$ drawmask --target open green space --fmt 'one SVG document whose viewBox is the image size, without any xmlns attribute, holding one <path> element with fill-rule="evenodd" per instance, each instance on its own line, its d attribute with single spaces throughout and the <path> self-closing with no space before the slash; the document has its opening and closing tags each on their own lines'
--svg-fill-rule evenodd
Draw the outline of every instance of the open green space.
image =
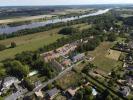
<svg viewBox="0 0 133 100">
<path fill-rule="evenodd" d="M 10 48 L 0 52 L 0 61 L 8 58 L 13 58 L 14 56 L 15 55 L 24 51 L 33 51 L 38 49 L 39 48 L 54 42 L 58 39 L 64 36 L 62 35 L 57 34 L 59 30 L 60 29 L 54 29 L 54 30 L 43 32 L 29 35 L 18 37 L 12 38 L 5 40 L 0 41 L 0 44 L 5 44 L 3 45 L 9 46 L 11 42 L 15 42 L 17 45 L 18 46 L 14 48 Z"/>
<path fill-rule="evenodd" d="M 63 89 L 65 90 L 66 89 L 78 83 L 79 80 L 81 80 L 81 75 L 78 74 L 72 71 L 70 72 L 68 73 L 70 74 L 65 75 L 61 78 L 56 81 L 57 85 Z"/>
<path fill-rule="evenodd" d="M 33 34 L 23 36 L 11 38 L 4 40 L 0 40 L 0 44 L 6 45 L 8 47 L 10 46 L 11 42 L 15 42 L 17 45 L 18 46 L 14 48 L 10 48 L 3 51 L 0 51 L 0 61 L 4 60 L 8 58 L 13 58 L 14 56 L 15 55 L 24 51 L 34 51 L 45 45 L 46 45 L 50 44 L 54 42 L 58 39 L 62 37 L 64 37 L 64 35 L 58 34 L 58 33 L 61 28 L 56 28 L 48 31 L 42 32 L 41 32 Z M 80 24 L 75 24 L 77 25 L 72 25 L 72 27 L 78 28 L 82 29 L 80 28 L 87 28 L 88 26 L 88 28 L 92 25 Z"/>
<path fill-rule="evenodd" d="M 80 30 L 91 28 L 92 27 L 91 23 L 90 25 L 87 23 L 83 23 L 83 24 L 71 25 L 75 28 L 78 28 Z"/>
<path fill-rule="evenodd" d="M 61 95 L 61 93 L 60 93 L 52 100 L 67 100 L 67 98 L 66 97 Z"/>
<path fill-rule="evenodd" d="M 91 62 L 95 64 L 93 65 L 95 65 L 99 68 L 106 72 L 110 72 L 111 70 L 112 69 L 118 66 L 122 66 L 122 62 L 116 61 L 118 60 L 111 59 L 106 56 L 108 52 L 108 51 L 113 45 L 113 43 L 109 42 L 105 42 L 101 43 L 94 51 L 92 51 L 88 53 L 92 55 L 96 58 Z"/>
<path fill-rule="evenodd" d="M 44 82 L 45 80 L 46 82 L 46 77 L 39 74 L 37 74 L 35 75 L 27 78 L 33 82 L 31 83 L 34 83 L 38 81 Z"/>
</svg>

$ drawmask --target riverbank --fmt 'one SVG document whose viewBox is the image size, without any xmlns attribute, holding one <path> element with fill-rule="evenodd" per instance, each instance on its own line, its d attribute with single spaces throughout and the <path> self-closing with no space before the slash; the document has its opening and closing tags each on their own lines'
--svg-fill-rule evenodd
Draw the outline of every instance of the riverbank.
<svg viewBox="0 0 133 100">
<path fill-rule="evenodd" d="M 31 29 L 44 26 L 51 24 L 61 23 L 75 20 L 81 19 L 87 17 L 95 16 L 103 14 L 108 12 L 110 9 L 106 9 L 104 10 L 98 10 L 97 12 L 89 14 L 87 14 L 79 16 L 72 17 L 66 18 L 61 18 L 53 19 L 42 22 L 34 22 L 30 24 L 27 24 L 14 27 L 4 26 L 5 27 L 0 27 L 0 32 L 1 34 L 5 33 L 8 34 L 22 30 L 27 29 Z"/>
<path fill-rule="evenodd" d="M 27 17 L 14 18 L 8 19 L 0 20 L 0 24 L 6 24 L 13 23 L 26 21 L 30 21 L 39 19 L 46 18 L 47 19 L 48 17 L 48 19 L 57 15 L 51 15 L 53 14 L 49 15 L 40 15 Z"/>
</svg>

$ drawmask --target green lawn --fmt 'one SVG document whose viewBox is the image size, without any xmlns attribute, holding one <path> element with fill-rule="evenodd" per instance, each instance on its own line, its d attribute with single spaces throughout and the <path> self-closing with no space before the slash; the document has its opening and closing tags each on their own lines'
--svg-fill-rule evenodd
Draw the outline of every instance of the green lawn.
<svg viewBox="0 0 133 100">
<path fill-rule="evenodd" d="M 58 32 L 58 30 L 56 29 L 53 30 L 44 32 L 33 34 L 20 37 L 17 37 L 5 40 L 0 41 L 0 44 L 5 44 L 3 45 L 9 46 L 9 44 L 13 41 L 15 41 L 17 45 L 17 47 L 8 49 L 5 50 L 0 52 L 0 61 L 8 58 L 13 58 L 14 56 L 15 55 L 24 51 L 33 51 L 38 49 L 39 48 L 54 42 L 58 39 L 64 36 L 62 35 L 57 34 Z"/>
<path fill-rule="evenodd" d="M 93 63 L 99 68 L 106 72 L 111 72 L 109 71 L 117 66 L 121 66 L 122 64 L 122 63 L 116 60 L 108 58 L 109 57 L 106 57 L 107 54 L 109 49 L 112 47 L 113 43 L 108 42 L 104 42 L 99 45 L 101 46 L 99 46 L 93 51 L 92 51 L 88 53 L 92 55 L 96 58 L 91 62 Z"/>
</svg>

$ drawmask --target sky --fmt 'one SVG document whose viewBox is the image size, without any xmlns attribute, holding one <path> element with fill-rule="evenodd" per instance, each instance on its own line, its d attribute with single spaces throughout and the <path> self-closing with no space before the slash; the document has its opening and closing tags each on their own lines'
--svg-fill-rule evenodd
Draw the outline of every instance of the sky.
<svg viewBox="0 0 133 100">
<path fill-rule="evenodd" d="M 133 0 L 0 0 L 0 6 L 16 6 L 31 5 L 74 5 L 87 4 L 85 5 L 90 4 L 128 4 L 126 3 L 130 4 L 132 3 L 133 5 Z"/>
</svg>

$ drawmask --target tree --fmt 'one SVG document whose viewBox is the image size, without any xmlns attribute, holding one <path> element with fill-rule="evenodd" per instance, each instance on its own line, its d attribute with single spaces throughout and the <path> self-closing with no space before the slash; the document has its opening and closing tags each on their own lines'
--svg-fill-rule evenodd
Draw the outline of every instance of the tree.
<svg viewBox="0 0 133 100">
<path fill-rule="evenodd" d="M 82 91 L 78 91 L 75 96 L 74 99 L 75 100 L 83 100 L 83 92 Z"/>
<path fill-rule="evenodd" d="M 90 73 L 88 72 L 95 68 L 96 67 L 92 64 L 90 62 L 88 65 L 83 68 L 82 72 L 86 74 Z"/>
<path fill-rule="evenodd" d="M 29 78 L 24 78 L 24 81 L 23 82 L 26 88 L 30 91 L 32 91 L 34 89 L 34 85 L 32 84 L 31 80 L 27 79 Z"/>
<path fill-rule="evenodd" d="M 91 95 L 92 93 L 92 87 L 88 86 L 85 88 L 85 90 L 86 94 Z"/>
<path fill-rule="evenodd" d="M 106 100 L 113 100 L 111 96 L 109 94 L 106 98 Z"/>
<path fill-rule="evenodd" d="M 22 78 L 27 76 L 29 72 L 29 66 L 25 65 L 21 65 L 23 64 L 19 61 L 15 60 L 11 62 L 10 63 L 10 67 L 9 65 L 10 69 L 9 72 L 10 74 L 15 76 L 19 78 Z"/>
<path fill-rule="evenodd" d="M 108 36 L 108 41 L 112 41 L 111 42 L 115 41 L 117 36 L 116 35 L 115 33 L 110 33 Z"/>
<path fill-rule="evenodd" d="M 11 42 L 11 48 L 15 48 L 16 47 L 16 43 L 15 42 Z"/>
<path fill-rule="evenodd" d="M 116 71 L 112 70 L 111 73 L 111 77 L 115 79 L 117 78 L 117 76 Z"/>
<path fill-rule="evenodd" d="M 66 28 L 62 28 L 59 32 L 59 34 L 70 35 L 77 33 L 77 29 L 76 29 L 72 27 L 64 27 Z"/>
<path fill-rule="evenodd" d="M 6 70 L 3 68 L 1 68 L 0 71 L 0 76 L 2 77 L 6 75 Z"/>
<path fill-rule="evenodd" d="M 49 90 L 52 89 L 53 85 L 52 87 L 52 84 L 48 84 L 46 88 Z"/>
<path fill-rule="evenodd" d="M 85 95 L 84 98 L 84 100 L 94 100 L 94 99 L 93 95 Z"/>
</svg>

